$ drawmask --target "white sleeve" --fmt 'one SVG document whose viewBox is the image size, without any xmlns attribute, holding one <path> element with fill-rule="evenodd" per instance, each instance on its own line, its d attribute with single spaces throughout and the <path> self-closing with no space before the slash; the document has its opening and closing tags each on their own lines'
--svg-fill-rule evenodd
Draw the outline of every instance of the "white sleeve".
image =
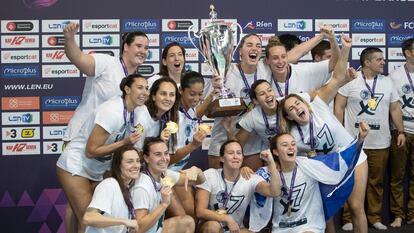
<svg viewBox="0 0 414 233">
<path fill-rule="evenodd" d="M 397 101 L 399 101 L 399 97 L 398 92 L 396 86 L 391 80 L 390 82 L 389 82 L 392 87 L 390 100 L 392 100 L 389 102 L 393 103 Z"/>
<path fill-rule="evenodd" d="M 167 168 L 166 175 L 167 176 L 171 177 L 174 181 L 174 185 L 175 184 L 179 181 L 180 175 L 181 173 L 168 169 Z"/>
<path fill-rule="evenodd" d="M 249 180 L 252 185 L 252 191 L 255 192 L 256 188 L 257 185 L 261 182 L 265 182 L 267 183 L 265 179 L 264 181 L 264 178 L 259 175 L 255 174 L 253 174 Z"/>
<path fill-rule="evenodd" d="M 112 61 L 113 57 L 109 55 L 100 53 L 99 53 L 92 54 L 92 55 L 95 61 L 95 76 L 93 77 L 97 78 L 108 69 L 110 69 L 112 66 L 113 65 L 111 61 Z"/>
<path fill-rule="evenodd" d="M 350 96 L 349 95 L 349 93 L 352 83 L 356 80 L 352 80 L 354 81 L 349 82 L 340 88 L 339 87 L 338 93 L 343 96 L 346 97 Z"/>
<path fill-rule="evenodd" d="M 116 111 L 118 109 L 114 108 L 114 104 L 110 104 L 106 102 L 104 103 L 98 107 L 99 109 L 97 110 L 94 123 L 102 127 L 106 131 L 110 134 L 111 134 L 117 130 L 117 126 L 119 125 L 119 120 L 121 120 L 117 118 L 118 114 Z"/>
<path fill-rule="evenodd" d="M 204 189 L 205 190 L 211 193 L 212 189 L 212 185 L 214 182 L 214 176 L 212 176 L 212 174 L 214 171 L 215 170 L 211 168 L 203 172 L 205 176 L 205 182 L 201 184 L 195 186 L 198 188 Z"/>
<path fill-rule="evenodd" d="M 243 115 L 241 119 L 238 123 L 238 125 L 248 132 L 250 133 L 251 132 L 254 130 L 253 114 L 254 110 L 253 110 L 249 112 L 248 113 Z"/>
<path fill-rule="evenodd" d="M 94 208 L 104 212 L 110 215 L 111 215 L 111 207 L 113 203 L 114 193 L 117 189 L 116 185 L 118 185 L 117 181 L 115 179 L 111 178 L 107 178 L 97 185 L 93 194 L 92 200 L 88 207 L 89 208 Z"/>
<path fill-rule="evenodd" d="M 142 187 L 138 186 L 136 188 L 135 186 L 131 192 L 132 202 L 132 203 L 135 210 L 138 209 L 145 209 L 150 210 L 150 195 L 146 189 Z"/>
</svg>

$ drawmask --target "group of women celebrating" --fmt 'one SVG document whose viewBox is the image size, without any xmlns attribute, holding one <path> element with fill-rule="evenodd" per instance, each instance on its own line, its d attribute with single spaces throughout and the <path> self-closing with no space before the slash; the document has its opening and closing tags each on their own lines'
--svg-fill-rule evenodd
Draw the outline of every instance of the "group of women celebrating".
<svg viewBox="0 0 414 233">
<path fill-rule="evenodd" d="M 57 174 L 68 200 L 65 220 L 66 232 L 260 232 L 270 221 L 272 232 L 324 232 L 325 228 L 322 198 L 317 182 L 336 185 L 342 181 L 346 173 L 342 162 L 339 176 L 316 175 L 308 171 L 313 155 L 329 156 L 345 150 L 358 161 L 353 192 L 348 194 L 355 225 L 362 233 L 367 231 L 366 221 L 361 220 L 361 214 L 365 217 L 363 208 L 367 167 L 364 154 L 359 152 L 369 127 L 361 123 L 359 140 L 354 140 L 336 119 L 328 106 L 340 87 L 354 78 L 354 70 L 346 68 L 351 42 L 350 38 L 343 35 L 341 52 L 330 27 L 322 27 L 321 34 L 287 52 L 275 36 L 266 47 L 266 58 L 261 60 L 261 38 L 254 34 L 244 36 L 239 48 L 240 62 L 230 68 L 227 78 L 228 88 L 246 102 L 248 110 L 236 117 L 216 118 L 213 129 L 200 122 L 219 89 L 220 77 L 205 79 L 197 72 L 185 72 L 185 49 L 177 43 L 172 43 L 163 48 L 161 73 L 148 79 L 137 73 L 137 69 L 145 60 L 148 50 L 148 37 L 142 32 L 129 32 L 124 35 L 119 59 L 103 54 L 84 54 L 76 44 L 74 38 L 79 26 L 71 23 L 64 30 L 66 55 L 87 77 L 81 103 L 68 126 L 68 133 L 64 139 L 67 144 L 57 163 Z M 288 63 L 296 61 L 324 38 L 333 44 L 331 60 L 313 66 Z M 209 170 L 203 171 L 195 166 L 185 169 L 193 151 L 199 148 L 209 133 L 212 141 L 209 152 Z M 249 202 L 262 195 L 271 205 L 266 212 L 250 216 L 250 227 L 244 222 Z M 317 138 L 318 133 L 328 131 L 332 138 Z M 258 209 L 251 206 L 252 214 Z"/>
</svg>

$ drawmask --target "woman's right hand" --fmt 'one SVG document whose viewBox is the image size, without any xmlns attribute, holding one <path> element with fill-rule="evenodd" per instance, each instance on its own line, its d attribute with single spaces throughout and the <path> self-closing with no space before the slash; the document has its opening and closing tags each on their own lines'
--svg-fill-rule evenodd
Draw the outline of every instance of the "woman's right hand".
<svg viewBox="0 0 414 233">
<path fill-rule="evenodd" d="M 134 144 L 140 139 L 141 135 L 140 133 L 136 132 L 135 132 L 131 134 L 126 138 L 124 139 L 126 144 L 128 145 L 131 144 L 133 145 Z"/>
<path fill-rule="evenodd" d="M 162 185 L 160 192 L 161 194 L 161 204 L 164 204 L 167 208 L 170 204 L 170 200 L 172 192 L 172 188 L 170 186 L 166 185 Z"/>
<path fill-rule="evenodd" d="M 164 140 L 162 141 L 167 142 L 171 134 L 171 131 L 167 128 L 165 128 L 161 131 L 160 136 L 161 140 Z"/>
<path fill-rule="evenodd" d="M 240 231 L 240 227 L 238 223 L 229 215 L 226 216 L 228 216 L 227 225 L 229 229 L 230 233 L 239 233 Z"/>
<path fill-rule="evenodd" d="M 64 33 L 65 40 L 70 39 L 74 39 L 75 35 L 78 31 L 80 27 L 79 24 L 75 23 L 72 23 L 72 22 L 67 25 L 66 26 L 63 30 L 63 35 Z"/>
<path fill-rule="evenodd" d="M 126 219 L 124 223 L 124 224 L 129 230 L 128 232 L 134 233 L 138 233 L 139 228 L 138 223 L 136 219 Z"/>
</svg>

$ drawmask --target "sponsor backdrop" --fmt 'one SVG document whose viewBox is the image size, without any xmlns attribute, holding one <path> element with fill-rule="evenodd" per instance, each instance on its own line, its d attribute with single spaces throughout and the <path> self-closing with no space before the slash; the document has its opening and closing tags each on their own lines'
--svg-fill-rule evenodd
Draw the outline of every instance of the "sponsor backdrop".
<svg viewBox="0 0 414 233">
<path fill-rule="evenodd" d="M 211 75 L 209 70 L 187 36 L 187 28 L 192 25 L 198 31 L 208 21 L 209 3 L 215 3 L 220 18 L 229 23 L 238 22 L 243 28 L 245 33 L 253 32 L 259 34 L 266 46 L 269 37 L 275 34 L 289 33 L 297 35 L 304 42 L 319 32 L 320 26 L 327 23 L 332 24 L 337 34 L 344 33 L 353 37 L 353 46 L 350 64 L 355 67 L 359 66 L 359 55 L 363 48 L 370 45 L 379 47 L 383 50 L 388 62 L 387 71 L 392 71 L 403 63 L 403 57 L 399 45 L 405 39 L 414 36 L 414 22 L 412 16 L 414 0 L 319 0 L 309 1 L 301 0 L 279 1 L 197 1 L 183 0 L 167 1 L 155 0 L 147 2 L 142 1 L 76 0 L 71 1 L 53 0 L 22 0 L 20 1 L 7 1 L 7 6 L 0 9 L 0 42 L 1 123 L 0 190 L 0 213 L 2 232 L 64 232 L 62 221 L 66 200 L 55 176 L 55 162 L 61 151 L 62 145 L 61 138 L 66 126 L 79 102 L 85 78 L 67 58 L 63 49 L 64 41 L 62 30 L 69 22 L 79 23 L 81 27 L 76 39 L 82 50 L 88 53 L 104 53 L 116 56 L 119 54 L 120 36 L 123 32 L 138 30 L 146 32 L 150 39 L 150 49 L 146 63 L 140 67 L 139 72 L 149 76 L 158 72 L 160 56 L 163 47 L 170 42 L 178 42 L 186 48 L 187 69 L 201 72 L 205 75 Z M 312 59 L 308 53 L 302 60 L 306 62 Z M 203 144 L 203 149 L 208 148 L 208 140 Z M 205 156 L 205 151 L 198 151 Z"/>
</svg>

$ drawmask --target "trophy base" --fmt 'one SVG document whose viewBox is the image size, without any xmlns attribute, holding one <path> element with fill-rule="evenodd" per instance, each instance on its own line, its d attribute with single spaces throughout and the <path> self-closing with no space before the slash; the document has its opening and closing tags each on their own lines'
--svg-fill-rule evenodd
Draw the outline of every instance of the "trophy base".
<svg viewBox="0 0 414 233">
<path fill-rule="evenodd" d="M 246 108 L 244 102 L 242 98 L 228 98 L 224 99 L 217 99 L 213 101 L 209 104 L 208 109 L 206 116 L 209 118 L 221 117 L 230 116 L 234 116 L 239 114 L 244 111 L 245 111 Z"/>
</svg>

